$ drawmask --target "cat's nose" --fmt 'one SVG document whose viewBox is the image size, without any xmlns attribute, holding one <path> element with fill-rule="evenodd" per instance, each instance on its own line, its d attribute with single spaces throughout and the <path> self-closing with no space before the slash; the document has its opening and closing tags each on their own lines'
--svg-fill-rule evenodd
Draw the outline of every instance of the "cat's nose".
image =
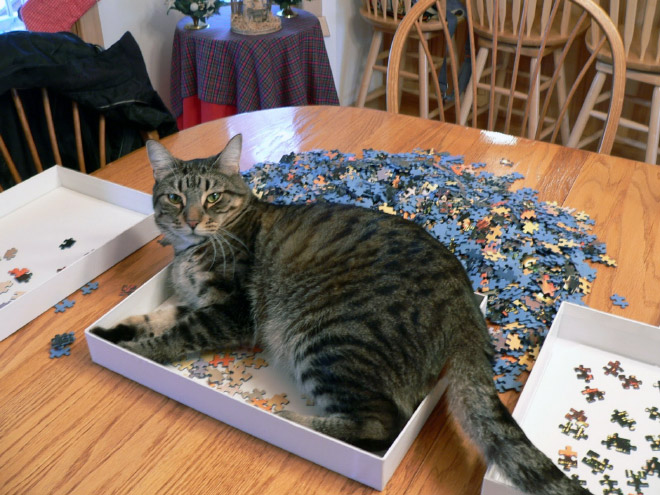
<svg viewBox="0 0 660 495">
<path fill-rule="evenodd" d="M 195 228 L 200 222 L 196 220 L 187 220 L 186 223 L 194 230 Z"/>
</svg>

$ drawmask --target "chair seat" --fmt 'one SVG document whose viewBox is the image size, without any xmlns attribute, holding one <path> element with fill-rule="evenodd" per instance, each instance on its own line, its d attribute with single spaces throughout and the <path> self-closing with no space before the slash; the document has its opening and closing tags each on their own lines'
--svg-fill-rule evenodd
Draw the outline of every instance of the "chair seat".
<svg viewBox="0 0 660 495">
<path fill-rule="evenodd" d="M 554 23 L 545 42 L 545 47 L 564 47 L 570 36 L 570 30 L 565 29 L 563 33 L 558 23 Z M 512 21 L 508 17 L 504 27 L 497 35 L 498 44 L 506 44 L 516 46 L 518 42 L 518 34 L 513 28 Z M 538 25 L 522 38 L 521 43 L 522 47 L 531 47 L 538 48 L 543 42 L 544 33 L 540 29 Z M 492 30 L 487 26 L 476 22 L 474 28 L 475 33 L 479 36 L 480 41 L 492 41 L 493 37 Z M 573 15 L 568 23 L 568 26 L 575 26 L 579 20 L 578 16 Z M 585 25 L 580 32 L 581 34 L 589 28 Z"/>
<path fill-rule="evenodd" d="M 363 7 L 359 10 L 362 18 L 376 29 L 390 33 L 394 33 L 398 27 L 400 19 L 391 17 L 383 17 L 383 16 L 371 13 Z M 442 23 L 438 20 L 429 20 L 421 24 L 421 28 L 423 32 L 428 32 L 437 31 L 442 29 Z"/>
</svg>

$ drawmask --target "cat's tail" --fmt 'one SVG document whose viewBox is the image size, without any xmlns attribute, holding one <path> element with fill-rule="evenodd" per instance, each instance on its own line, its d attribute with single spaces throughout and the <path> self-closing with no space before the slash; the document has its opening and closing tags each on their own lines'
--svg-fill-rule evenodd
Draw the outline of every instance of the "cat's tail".
<svg viewBox="0 0 660 495">
<path fill-rule="evenodd" d="M 446 375 L 449 380 L 447 395 L 450 409 L 464 431 L 481 450 L 487 462 L 496 464 L 504 475 L 519 489 L 532 495 L 590 495 L 588 491 L 569 478 L 546 456 L 533 445 L 500 400 L 493 383 L 492 370 L 486 350 L 482 353 L 474 351 L 474 344 L 460 342 L 459 348 L 471 351 L 454 353 L 447 364 Z"/>
</svg>

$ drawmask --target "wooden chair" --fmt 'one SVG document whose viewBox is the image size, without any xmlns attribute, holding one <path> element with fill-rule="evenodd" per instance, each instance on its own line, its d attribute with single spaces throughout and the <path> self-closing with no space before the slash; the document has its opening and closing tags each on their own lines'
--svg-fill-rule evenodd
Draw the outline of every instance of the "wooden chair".
<svg viewBox="0 0 660 495">
<path fill-rule="evenodd" d="M 31 158 L 35 173 L 41 173 L 44 169 L 44 162 L 47 167 L 56 164 L 70 166 L 79 170 L 84 173 L 106 166 L 106 120 L 103 114 L 87 111 L 81 126 L 81 110 L 75 101 L 67 100 L 73 133 L 75 148 L 71 153 L 61 153 L 57 135 L 70 129 L 57 129 L 54 122 L 50 96 L 47 88 L 38 88 L 43 112 L 39 117 L 30 122 L 26 111 L 24 99 L 16 88 L 10 90 L 11 96 L 20 125 L 20 129 Z M 15 184 L 33 174 L 28 172 L 32 167 L 20 167 L 24 172 L 19 174 L 19 170 L 0 132 L 0 153 Z M 97 121 L 95 125 L 98 147 L 87 155 L 94 157 L 98 156 L 98 163 L 91 164 L 86 161 L 83 143 L 83 129 L 85 122 L 90 123 L 91 120 Z M 158 139 L 158 132 L 150 131 L 144 134 L 144 139 Z M 34 138 L 40 134 L 40 129 L 47 130 L 47 141 Z M 72 159 L 75 155 L 75 163 L 66 161 L 66 157 Z M 30 98 L 35 92 L 30 92 L 25 95 Z"/>
<path fill-rule="evenodd" d="M 363 5 L 360 10 L 361 17 L 373 27 L 373 33 L 370 48 L 367 57 L 356 104 L 357 107 L 364 107 L 366 103 L 385 94 L 385 86 L 381 86 L 369 91 L 375 71 L 386 75 L 387 69 L 387 61 L 390 51 L 385 40 L 386 36 L 393 36 L 402 18 L 411 8 L 412 0 L 363 0 Z M 420 40 L 412 40 L 417 42 L 417 72 L 402 69 L 398 75 L 402 78 L 413 81 L 417 84 L 418 89 L 413 92 L 419 96 L 419 117 L 428 118 L 429 114 L 429 99 L 428 80 L 429 66 Z M 423 38 L 427 43 L 432 38 L 438 36 L 443 26 L 435 19 L 428 19 L 421 25 L 419 35 L 415 34 L 413 38 Z M 404 92 L 403 83 L 400 88 Z M 392 4 L 399 7 L 392 8 Z"/>
<path fill-rule="evenodd" d="M 422 40 L 424 51 L 430 61 L 433 89 L 441 96 L 438 102 L 440 120 L 460 123 L 463 112 L 472 113 L 467 125 L 489 130 L 496 130 L 509 134 L 528 135 L 528 121 L 535 103 L 531 97 L 521 100 L 514 98 L 514 92 L 519 90 L 531 95 L 533 82 L 538 81 L 541 64 L 535 64 L 528 80 L 518 79 L 525 25 L 530 5 L 534 0 L 523 0 L 519 16 L 521 28 L 515 42 L 517 49 L 513 56 L 513 73 L 509 88 L 504 92 L 496 90 L 497 72 L 497 49 L 491 52 L 490 84 L 483 86 L 488 92 L 488 104 L 483 113 L 479 113 L 476 84 L 471 84 L 463 94 L 453 90 L 458 87 L 458 75 L 454 69 L 458 55 L 451 50 L 447 56 L 451 58 L 449 79 L 450 87 L 443 95 L 438 81 L 436 67 L 430 57 L 427 44 Z M 583 33 L 586 25 L 593 31 L 598 47 L 607 46 L 612 54 L 614 73 L 608 117 L 601 134 L 598 150 L 604 153 L 610 153 L 621 112 L 625 81 L 625 60 L 622 42 L 614 25 L 604 11 L 591 0 L 566 0 L 575 11 L 571 13 L 578 16 L 558 58 L 558 68 L 563 65 L 568 53 L 584 41 Z M 440 0 L 419 0 L 400 24 L 392 44 L 387 75 L 387 111 L 399 113 L 398 93 L 402 51 L 406 38 L 414 31 L 419 32 L 421 25 L 420 15 L 431 5 L 435 5 L 439 13 L 441 23 L 445 23 L 443 6 L 444 2 Z M 566 117 L 572 118 L 571 102 L 578 101 L 589 82 L 589 69 L 594 65 L 596 57 L 594 53 L 571 81 L 572 85 L 559 111 L 554 115 L 552 131 L 546 135 L 541 125 L 537 125 L 532 138 L 555 142 L 560 131 L 561 123 Z M 478 1 L 466 1 L 466 25 L 472 74 L 477 74 L 477 37 Z M 561 16 L 565 0 L 551 0 L 543 7 L 549 9 L 548 20 L 538 50 L 539 59 L 545 51 L 556 22 L 563 22 Z M 561 72 L 555 67 L 547 85 L 543 101 L 540 107 L 538 122 L 546 122 L 551 101 L 555 98 Z M 491 14 L 493 25 L 497 26 L 500 9 L 499 3 L 507 0 L 495 0 Z M 500 117 L 495 100 L 498 95 L 507 98 L 506 111 Z M 497 47 L 499 29 L 495 29 L 492 41 L 493 46 Z"/>
<path fill-rule="evenodd" d="M 566 77 L 559 57 L 577 20 L 574 10 L 569 2 L 563 3 L 557 15 L 562 21 L 549 24 L 550 3 L 537 0 L 529 2 L 523 12 L 523 0 L 472 0 L 472 11 L 477 13 L 474 19 L 474 27 L 478 48 L 475 79 L 479 90 L 489 91 L 490 82 L 482 82 L 496 70 L 495 87 L 496 94 L 495 103 L 499 111 L 501 97 L 508 94 L 513 76 L 508 74 L 517 69 L 517 77 L 530 78 L 537 64 L 542 63 L 547 56 L 554 70 L 560 71 L 557 83 L 557 103 L 560 109 L 566 98 Z M 534 137 L 539 124 L 540 96 L 547 89 L 551 79 L 543 76 L 542 71 L 538 71 L 536 78 L 530 86 L 531 92 L 521 91 L 514 91 L 513 97 L 522 100 L 531 99 L 527 137 Z M 521 64 L 514 68 L 511 67 L 512 57 L 517 52 L 529 62 L 529 69 L 526 73 L 520 70 Z M 468 119 L 471 102 L 471 93 L 467 92 L 462 110 L 460 122 L 464 125 Z M 560 129 L 563 142 L 567 141 L 570 132 L 568 118 L 564 118 Z M 487 68 L 486 63 L 495 46 L 497 51 L 496 58 L 499 64 Z M 546 37 L 545 32 L 549 26 L 550 30 Z M 521 23 L 521 15 L 526 16 Z M 548 129 L 554 124 L 550 121 Z M 496 10 L 499 15 L 492 15 Z M 543 43 L 544 49 L 539 50 Z"/>
<path fill-rule="evenodd" d="M 625 118 L 620 119 L 619 125 L 634 132 L 630 135 L 624 135 L 621 128 L 616 141 L 645 151 L 645 162 L 658 164 L 660 133 L 660 0 L 629 0 L 622 2 L 614 0 L 598 1 L 608 12 L 623 38 L 626 62 L 626 79 L 630 84 L 625 99 L 628 112 Z M 597 107 L 610 98 L 610 91 L 602 92 L 602 84 L 614 71 L 612 58 L 608 52 L 601 48 L 596 65 L 597 73 L 584 105 L 584 112 L 579 123 L 578 133 L 570 144 L 577 147 L 584 147 L 593 141 L 593 136 L 582 137 L 589 116 L 601 120 L 607 118 L 607 114 Z M 638 97 L 634 93 L 651 86 L 651 100 Z M 593 51 L 595 46 L 594 38 L 587 37 L 588 48 Z M 646 140 L 639 139 L 639 133 L 646 134 Z"/>
</svg>

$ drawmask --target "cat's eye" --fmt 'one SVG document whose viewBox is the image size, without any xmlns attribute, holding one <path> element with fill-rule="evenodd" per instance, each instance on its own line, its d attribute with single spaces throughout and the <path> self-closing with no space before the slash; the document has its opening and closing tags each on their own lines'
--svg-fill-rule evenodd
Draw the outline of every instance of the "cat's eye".
<svg viewBox="0 0 660 495">
<path fill-rule="evenodd" d="M 182 197 L 176 194 L 170 193 L 167 197 L 169 201 L 173 204 L 178 205 L 182 203 Z"/>
<path fill-rule="evenodd" d="M 215 192 L 210 194 L 209 194 L 206 199 L 206 200 L 209 204 L 213 204 L 217 202 L 220 199 L 221 195 L 220 193 Z"/>
</svg>

